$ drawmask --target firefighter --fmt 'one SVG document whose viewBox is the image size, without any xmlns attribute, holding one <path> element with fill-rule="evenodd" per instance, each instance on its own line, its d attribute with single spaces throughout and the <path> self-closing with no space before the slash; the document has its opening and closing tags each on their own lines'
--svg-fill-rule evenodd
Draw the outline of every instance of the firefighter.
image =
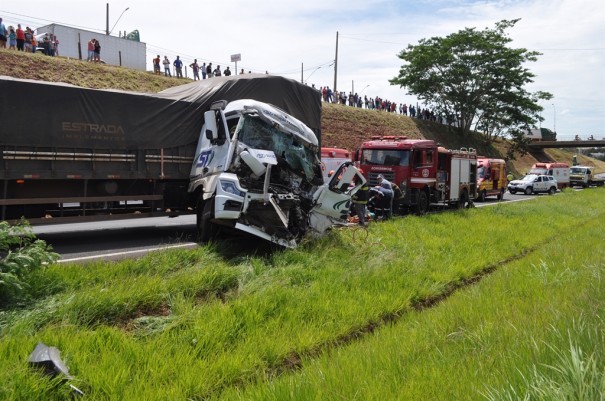
<svg viewBox="0 0 605 401">
<path fill-rule="evenodd" d="M 366 206 L 368 202 L 369 192 L 369 188 L 367 180 L 358 190 L 352 197 L 352 202 L 354 207 L 354 211 L 358 217 L 360 226 L 365 226 L 366 210 Z M 361 169 L 359 173 L 363 173 Z"/>
<path fill-rule="evenodd" d="M 386 219 L 392 218 L 393 214 L 393 191 L 391 183 L 387 180 L 386 180 L 382 174 L 379 174 L 377 178 L 379 184 L 376 188 L 380 194 L 381 198 L 380 204 L 382 210 L 383 218 Z"/>
</svg>

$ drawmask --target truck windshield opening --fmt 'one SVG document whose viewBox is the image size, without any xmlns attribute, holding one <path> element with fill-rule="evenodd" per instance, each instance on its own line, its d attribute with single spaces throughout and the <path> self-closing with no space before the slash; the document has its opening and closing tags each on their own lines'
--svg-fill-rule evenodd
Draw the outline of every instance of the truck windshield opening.
<svg viewBox="0 0 605 401">
<path fill-rule="evenodd" d="M 315 175 L 315 171 L 314 166 L 318 164 L 316 152 L 304 146 L 301 139 L 291 134 L 282 131 L 258 117 L 250 115 L 246 115 L 239 121 L 237 136 L 239 141 L 253 148 L 273 151 L 278 158 L 286 162 L 290 170 L 300 175 L 308 181 L 312 181 Z"/>
<path fill-rule="evenodd" d="M 394 150 L 372 149 L 364 149 L 362 153 L 362 164 L 371 165 L 394 166 L 409 166 L 409 151 L 405 150 Z"/>
</svg>

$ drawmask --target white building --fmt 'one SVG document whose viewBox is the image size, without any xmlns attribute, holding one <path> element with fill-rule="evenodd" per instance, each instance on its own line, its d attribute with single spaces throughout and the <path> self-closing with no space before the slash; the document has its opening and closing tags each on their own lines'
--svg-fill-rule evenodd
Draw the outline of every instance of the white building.
<svg viewBox="0 0 605 401">
<path fill-rule="evenodd" d="M 107 64 L 127 67 L 142 70 L 146 70 L 146 43 L 90 31 L 57 24 L 50 24 L 36 29 L 37 35 L 46 33 L 55 35 L 59 43 L 58 49 L 60 56 L 78 59 L 86 60 L 88 52 L 87 47 L 88 42 L 93 38 L 97 39 L 101 46 L 100 57 Z"/>
</svg>

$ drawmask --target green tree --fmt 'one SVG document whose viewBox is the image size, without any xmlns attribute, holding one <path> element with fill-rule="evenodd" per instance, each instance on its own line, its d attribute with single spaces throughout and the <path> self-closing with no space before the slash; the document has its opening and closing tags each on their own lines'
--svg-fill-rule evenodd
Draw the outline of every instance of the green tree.
<svg viewBox="0 0 605 401">
<path fill-rule="evenodd" d="M 398 57 L 406 62 L 400 69 L 399 75 L 388 82 L 408 89 L 408 94 L 414 94 L 436 113 L 445 117 L 449 123 L 457 127 L 458 135 L 465 136 L 473 129 L 483 134 L 488 142 L 500 136 L 508 135 L 516 144 L 518 150 L 523 150 L 527 142 L 523 139 L 528 129 L 542 119 L 540 113 L 543 109 L 537 102 L 552 98 L 552 94 L 545 92 L 530 93 L 524 88 L 535 76 L 523 65 L 537 60 L 538 52 L 507 47 L 511 40 L 504 31 L 517 23 L 519 19 L 498 21 L 494 29 L 486 29 L 479 31 L 474 28 L 467 28 L 446 37 L 435 37 L 420 40 L 418 45 L 408 45 L 407 49 L 401 51 Z"/>
</svg>

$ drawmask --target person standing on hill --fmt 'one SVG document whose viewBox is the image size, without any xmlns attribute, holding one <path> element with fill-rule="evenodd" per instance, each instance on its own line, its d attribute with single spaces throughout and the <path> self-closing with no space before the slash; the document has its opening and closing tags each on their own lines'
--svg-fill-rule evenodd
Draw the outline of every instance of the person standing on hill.
<svg viewBox="0 0 605 401">
<path fill-rule="evenodd" d="M 165 56 L 163 61 L 164 71 L 165 76 L 171 77 L 170 66 L 171 64 L 167 56 Z"/>
<path fill-rule="evenodd" d="M 201 67 L 200 70 L 201 68 L 202 75 L 202 79 L 206 79 L 207 77 L 206 63 L 204 62 Z"/>
<path fill-rule="evenodd" d="M 15 30 L 13 26 L 9 26 L 8 40 L 9 46 L 9 50 L 16 50 L 16 35 Z"/>
<path fill-rule="evenodd" d="M 213 72 L 214 76 L 216 77 L 220 77 L 222 73 L 221 72 L 220 65 L 217 65 L 216 69 Z"/>
<path fill-rule="evenodd" d="M 96 62 L 100 62 L 101 61 L 100 54 L 101 50 L 101 46 L 99 41 L 95 39 L 94 53 L 94 57 Z"/>
<path fill-rule="evenodd" d="M 197 59 L 194 59 L 194 61 L 190 66 L 192 69 L 194 77 L 194 81 L 196 80 L 200 80 L 199 72 L 200 68 L 197 62 Z"/>
<path fill-rule="evenodd" d="M 176 77 L 179 78 L 183 78 L 182 72 L 182 68 L 183 64 L 178 55 L 177 55 L 176 59 L 173 64 L 175 67 L 176 73 Z"/>
<path fill-rule="evenodd" d="M 159 75 L 161 74 L 160 67 L 160 55 L 157 55 L 157 57 L 153 59 L 153 66 L 154 74 Z"/>
<path fill-rule="evenodd" d="M 93 38 L 89 40 L 87 46 L 88 54 L 87 61 L 91 62 L 95 60 L 94 59 L 95 53 L 94 55 L 95 45 L 96 40 L 97 39 Z"/>
<path fill-rule="evenodd" d="M 0 48 L 6 48 L 6 45 L 8 32 L 5 25 L 4 25 L 2 21 L 3 21 L 1 17 L 0 19 Z"/>
<path fill-rule="evenodd" d="M 16 42 L 17 40 L 16 46 L 18 51 L 24 51 L 25 35 L 25 34 L 20 24 L 18 24 L 16 32 Z"/>
<path fill-rule="evenodd" d="M 211 62 L 207 64 L 206 71 L 208 78 L 212 78 L 213 76 L 213 71 L 212 64 Z"/>
</svg>

